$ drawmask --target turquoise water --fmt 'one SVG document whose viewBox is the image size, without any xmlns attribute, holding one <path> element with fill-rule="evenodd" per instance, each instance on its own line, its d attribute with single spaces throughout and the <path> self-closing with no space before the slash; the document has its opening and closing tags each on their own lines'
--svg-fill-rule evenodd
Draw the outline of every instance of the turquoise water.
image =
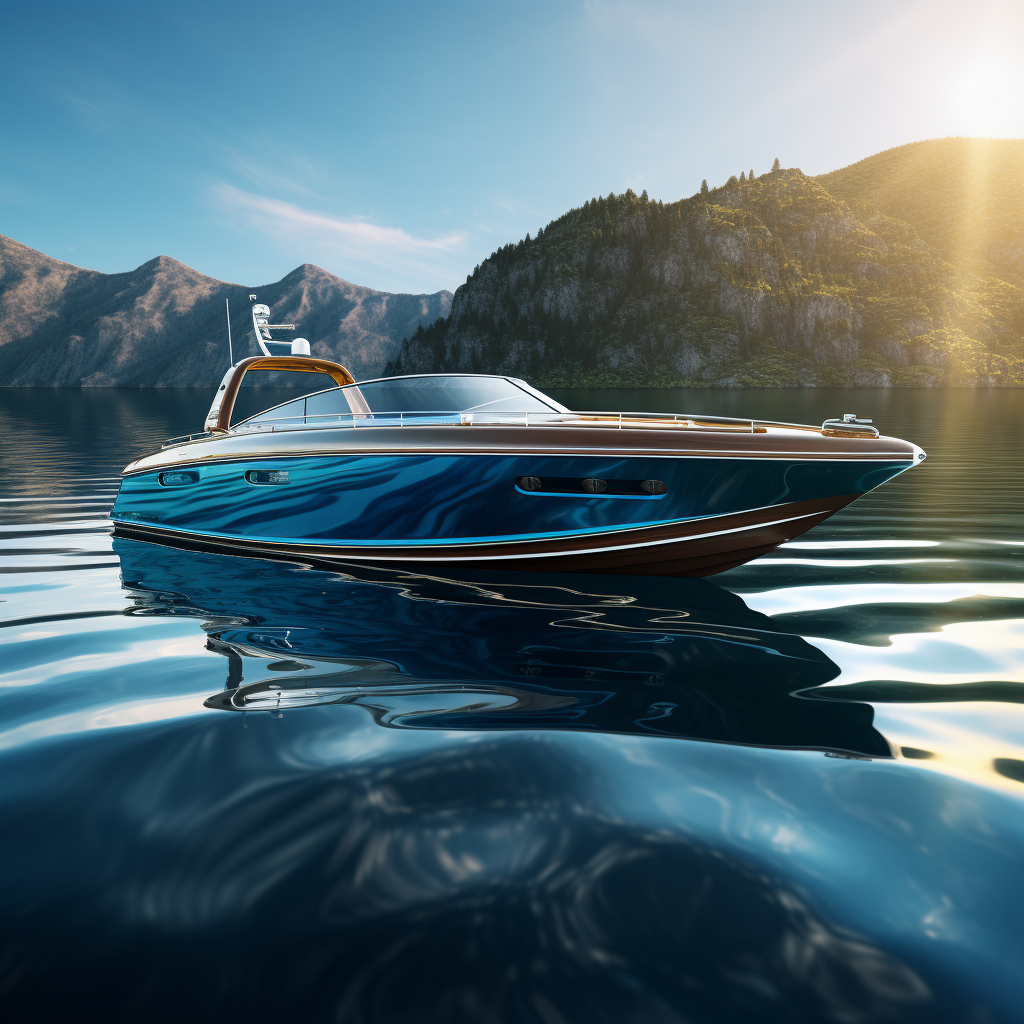
<svg viewBox="0 0 1024 1024">
<path fill-rule="evenodd" d="M 0 988 L 6 1002 L 40 1018 L 99 1009 L 110 1019 L 242 1016 L 358 1021 L 1022 1021 L 1024 942 L 1024 514 L 1024 396 L 1011 391 L 561 392 L 570 407 L 686 411 L 816 422 L 851 410 L 926 448 L 929 460 L 774 554 L 706 581 L 486 573 L 424 577 L 392 570 L 321 570 L 112 540 L 106 518 L 123 464 L 169 437 L 199 429 L 209 392 L 0 389 L 0 850 Z"/>
</svg>

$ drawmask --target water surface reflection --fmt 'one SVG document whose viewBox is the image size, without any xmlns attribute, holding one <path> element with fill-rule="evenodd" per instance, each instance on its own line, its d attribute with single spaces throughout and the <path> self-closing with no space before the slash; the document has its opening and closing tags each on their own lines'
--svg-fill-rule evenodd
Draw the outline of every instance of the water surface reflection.
<svg viewBox="0 0 1024 1024">
<path fill-rule="evenodd" d="M 208 648 L 228 658 L 225 691 L 206 700 L 207 708 L 273 712 L 319 704 L 356 704 L 371 710 L 379 725 L 454 729 L 553 728 L 672 736 L 769 746 L 809 748 L 887 757 L 891 749 L 873 728 L 870 704 L 815 700 L 804 692 L 839 675 L 837 665 L 801 638 L 778 629 L 769 617 L 750 611 L 739 598 L 705 580 L 616 580 L 503 574 L 459 579 L 353 566 L 322 572 L 275 562 L 192 552 L 115 538 L 125 584 L 134 594 L 139 614 L 191 615 L 202 620 Z"/>
<path fill-rule="evenodd" d="M 0 394 L 0 422 L 10 435 L 0 511 L 0 997 L 11 1015 L 44 1019 L 101 1012 L 109 1020 L 241 1017 L 363 1021 L 952 1021 L 979 1024 L 1022 1020 L 1024 793 L 1024 574 L 1019 503 L 1024 447 L 1008 396 L 855 394 L 696 396 L 708 409 L 811 419 L 854 409 L 925 445 L 931 458 L 906 483 L 872 494 L 797 543 L 712 581 L 490 576 L 446 578 L 224 558 L 110 539 L 106 516 L 119 468 L 153 435 L 185 433 L 205 396 L 59 393 L 68 415 L 22 426 L 21 404 Z"/>
</svg>

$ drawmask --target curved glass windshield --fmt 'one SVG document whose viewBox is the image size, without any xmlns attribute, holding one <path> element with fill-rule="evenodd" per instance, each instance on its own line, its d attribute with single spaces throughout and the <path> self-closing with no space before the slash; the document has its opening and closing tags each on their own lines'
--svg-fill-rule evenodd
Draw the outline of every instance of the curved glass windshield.
<svg viewBox="0 0 1024 1024">
<path fill-rule="evenodd" d="M 311 423 L 337 416 L 397 413 L 492 413 L 561 412 L 556 402 L 548 402 L 506 377 L 428 375 L 384 379 L 329 389 L 284 404 L 250 418 L 247 423 L 270 422 L 311 418 Z"/>
</svg>

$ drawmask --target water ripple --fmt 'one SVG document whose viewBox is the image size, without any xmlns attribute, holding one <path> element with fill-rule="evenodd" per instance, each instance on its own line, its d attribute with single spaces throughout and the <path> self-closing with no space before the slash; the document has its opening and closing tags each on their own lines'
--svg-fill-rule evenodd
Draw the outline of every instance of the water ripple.
<svg viewBox="0 0 1024 1024">
<path fill-rule="evenodd" d="M 107 514 L 123 463 L 201 420 L 209 395 L 67 392 L 64 419 L 32 420 L 33 395 L 0 394 L 5 492 L 0 500 L 0 795 L 6 882 L 0 886 L 0 984 L 11 1007 L 54 1019 L 100 1004 L 109 1020 L 209 1015 L 341 1020 L 562 1021 L 1019 1021 L 1024 813 L 1024 531 L 1019 507 L 1024 463 L 1012 393 L 648 394 L 670 412 L 685 398 L 695 409 L 819 420 L 850 403 L 928 449 L 929 462 L 769 556 L 708 581 L 409 572 L 340 565 L 334 572 L 111 540 Z M 642 404 L 635 395 L 568 400 L 570 405 Z"/>
</svg>

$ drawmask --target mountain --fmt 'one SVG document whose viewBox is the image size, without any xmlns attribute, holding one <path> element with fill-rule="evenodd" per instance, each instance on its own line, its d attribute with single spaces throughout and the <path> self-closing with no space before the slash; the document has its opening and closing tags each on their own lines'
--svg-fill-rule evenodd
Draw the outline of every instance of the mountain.
<svg viewBox="0 0 1024 1024">
<path fill-rule="evenodd" d="M 125 274 L 105 274 L 62 263 L 0 234 L 0 384 L 34 386 L 214 386 L 228 365 L 224 298 L 231 302 L 235 359 L 255 351 L 247 294 L 254 292 L 272 308 L 275 322 L 295 322 L 298 335 L 308 338 L 313 353 L 344 363 L 358 379 L 376 376 L 395 355 L 404 336 L 448 313 L 452 296 L 447 290 L 428 295 L 390 294 L 354 285 L 306 263 L 278 282 L 253 288 L 221 282 L 162 255 Z"/>
<path fill-rule="evenodd" d="M 827 191 L 860 215 L 876 212 L 913 224 L 923 241 L 951 261 L 973 263 L 978 270 L 1013 280 L 1019 285 L 1024 284 L 1024 140 L 949 138 L 906 145 L 883 152 L 842 169 L 815 178 Z"/>
<path fill-rule="evenodd" d="M 495 251 L 456 292 L 450 315 L 409 337 L 387 372 L 484 371 L 517 374 L 540 386 L 817 386 L 1024 385 L 1024 291 L 1020 276 L 1024 228 L 1024 141 L 953 140 L 903 146 L 815 180 L 796 169 L 777 169 L 755 178 L 732 178 L 723 186 L 668 205 L 628 192 L 588 201 L 524 240 Z"/>
</svg>

